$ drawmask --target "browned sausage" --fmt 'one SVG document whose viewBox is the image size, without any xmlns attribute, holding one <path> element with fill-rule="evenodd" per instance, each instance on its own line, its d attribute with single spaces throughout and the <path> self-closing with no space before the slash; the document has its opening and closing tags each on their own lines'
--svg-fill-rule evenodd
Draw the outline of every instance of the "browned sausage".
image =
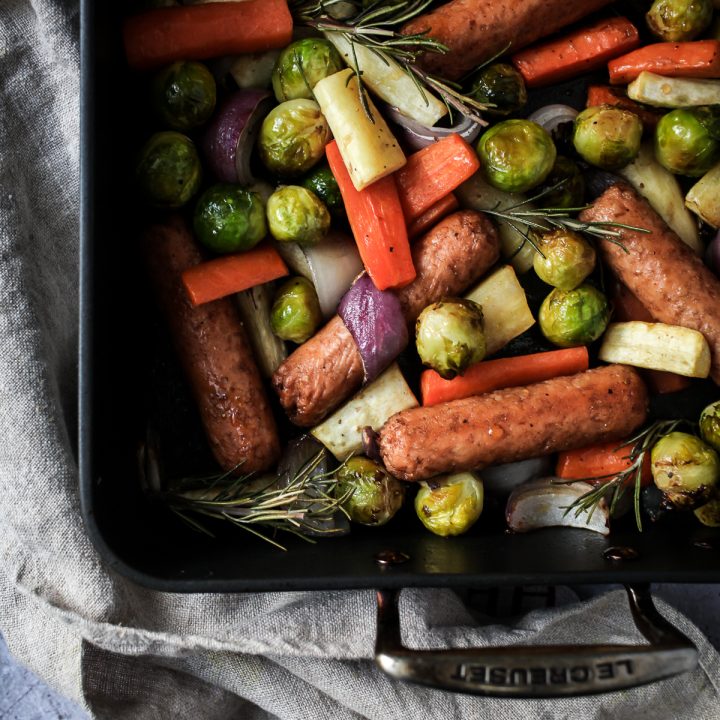
<svg viewBox="0 0 720 720">
<path fill-rule="evenodd" d="M 646 201 L 631 188 L 622 183 L 608 189 L 580 216 L 583 220 L 619 223 L 647 229 L 650 233 L 621 229 L 620 241 L 627 251 L 607 240 L 600 240 L 599 245 L 604 261 L 637 297 L 653 318 L 660 322 L 695 329 L 704 335 L 710 347 L 712 361 L 711 376 L 716 383 L 720 383 L 720 280 L 704 265 L 702 261 L 665 223 Z"/>
<path fill-rule="evenodd" d="M 177 352 L 197 403 L 210 446 L 219 465 L 227 471 L 239 466 L 242 473 L 267 469 L 277 462 L 279 455 L 279 441 L 273 416 L 250 347 L 237 311 L 229 298 L 218 300 L 195 307 L 190 304 L 181 281 L 181 272 L 203 260 L 201 253 L 185 223 L 178 217 L 174 217 L 164 224 L 151 226 L 144 239 L 145 257 L 152 285 L 170 329 Z"/>
<path fill-rule="evenodd" d="M 426 479 L 439 474 L 476 469 L 490 465 L 510 462 L 625 437 L 645 421 L 647 406 L 647 391 L 638 374 L 631 367 L 612 365 L 571 376 L 557 378 L 524 387 L 512 388 L 433 406 L 410 409 L 392 416 L 381 430 L 377 439 L 382 459 L 389 473 L 401 479 L 411 481 Z"/>
<path fill-rule="evenodd" d="M 480 277 L 497 261 L 499 254 L 498 240 L 494 227 L 486 217 L 474 211 L 461 211 L 447 217 L 413 245 L 412 254 L 417 276 L 413 283 L 397 291 L 407 323 L 412 325 L 425 306 L 444 297 L 459 294 Z M 282 404 L 291 420 L 298 425 L 311 426 L 319 422 L 359 388 L 364 377 L 361 356 L 353 339 L 340 317 L 336 316 L 312 338 L 297 349 L 277 370 L 272 381 Z"/>
<path fill-rule="evenodd" d="M 609 4 L 613 0 L 583 0 L 576 2 L 561 0 L 452 0 L 427 14 L 419 16 L 403 26 L 402 33 L 413 34 L 427 31 L 428 36 L 446 45 L 451 50 L 445 54 L 426 52 L 420 59 L 421 68 L 429 72 L 455 81 L 485 61 L 508 49 L 513 52 L 580 19 Z"/>
</svg>

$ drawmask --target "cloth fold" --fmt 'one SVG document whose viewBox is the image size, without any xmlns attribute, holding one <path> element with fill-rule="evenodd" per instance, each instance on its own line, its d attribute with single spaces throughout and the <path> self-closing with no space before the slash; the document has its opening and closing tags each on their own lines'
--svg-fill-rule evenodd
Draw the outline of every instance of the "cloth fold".
<svg viewBox="0 0 720 720">
<path fill-rule="evenodd" d="M 80 515 L 76 455 L 77 330 L 78 300 L 79 128 L 78 3 L 58 0 L 5 0 L 0 6 L 0 336 L 3 350 L 0 367 L 0 628 L 14 656 L 98 718 L 271 718 L 321 720 L 325 718 L 536 718 L 718 718 L 720 666 L 717 653 L 691 621 L 661 602 L 660 611 L 698 644 L 701 665 L 695 672 L 646 687 L 589 699 L 574 698 L 549 702 L 473 698 L 395 682 L 378 670 L 372 661 L 375 626 L 374 594 L 369 591 L 217 595 L 174 595 L 142 589 L 105 567 L 87 538 Z M 509 626 L 475 617 L 450 590 L 408 590 L 402 594 L 401 615 L 405 643 L 416 648 L 576 642 L 641 642 L 621 591 L 581 603 L 569 593 L 563 607 L 534 611 Z"/>
</svg>

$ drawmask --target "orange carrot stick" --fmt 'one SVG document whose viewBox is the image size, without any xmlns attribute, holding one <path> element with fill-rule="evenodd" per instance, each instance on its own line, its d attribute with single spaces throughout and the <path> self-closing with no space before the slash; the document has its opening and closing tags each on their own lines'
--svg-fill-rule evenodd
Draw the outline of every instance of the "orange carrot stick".
<svg viewBox="0 0 720 720">
<path fill-rule="evenodd" d="M 221 56 L 253 52 L 282 47 L 291 42 L 293 23 L 286 0 L 248 0 L 244 2 L 231 2 L 160 8 L 129 17 L 125 22 L 123 33 L 126 55 L 130 67 L 139 70 L 151 69 L 179 60 L 200 60 Z"/>
<path fill-rule="evenodd" d="M 621 441 L 611 441 L 605 443 L 559 453 L 556 468 L 556 476 L 565 479 L 595 479 L 599 482 L 608 482 L 632 465 L 630 454 L 632 450 L 632 445 L 626 445 L 622 446 Z M 646 453 L 643 464 L 641 485 L 648 485 L 652 479 L 650 463 L 650 454 Z M 626 484 L 634 484 L 634 477 L 629 477 Z"/>
<path fill-rule="evenodd" d="M 657 322 L 640 301 L 625 285 L 618 283 L 613 295 L 614 315 L 613 319 L 621 322 L 634 321 L 649 322 Z M 642 372 L 652 391 L 658 394 L 664 394 L 676 392 L 683 390 L 690 386 L 691 382 L 687 377 L 664 371 L 648 370 Z"/>
<path fill-rule="evenodd" d="M 405 220 L 396 185 L 394 175 L 387 176 L 373 183 L 361 191 L 356 190 L 341 156 L 336 142 L 332 141 L 325 147 L 327 160 L 340 190 L 350 225 L 362 260 L 375 286 L 380 290 L 405 286 L 415 279 L 416 274 L 412 259 Z"/>
<path fill-rule="evenodd" d="M 563 81 L 602 67 L 606 62 L 639 46 L 639 35 L 635 26 L 623 16 L 598 21 L 593 24 L 577 30 L 557 39 L 534 46 L 514 54 L 511 60 L 523 77 L 528 87 L 537 87 Z"/>
<path fill-rule="evenodd" d="M 270 245 L 262 244 L 250 250 L 213 259 L 185 270 L 182 274 L 182 280 L 191 302 L 195 306 L 221 298 L 279 278 L 288 274 L 288 268 L 276 250 Z"/>
<path fill-rule="evenodd" d="M 406 221 L 410 224 L 475 173 L 480 168 L 479 158 L 470 145 L 457 134 L 452 134 L 436 142 L 409 156 L 406 164 L 395 173 L 398 191 Z"/>
<path fill-rule="evenodd" d="M 587 347 L 578 347 L 515 357 L 484 361 L 471 366 L 466 371 L 464 375 L 446 381 L 434 370 L 425 370 L 421 376 L 421 390 L 423 406 L 428 406 L 490 392 L 499 389 L 532 384 L 556 377 L 575 374 L 587 370 L 589 362 Z"/>
<path fill-rule="evenodd" d="M 437 223 L 446 215 L 458 209 L 459 203 L 455 195 L 450 193 L 437 202 L 408 225 L 408 237 L 412 239 L 424 233 Z"/>
<path fill-rule="evenodd" d="M 701 40 L 692 42 L 672 43 L 659 43 L 647 45 L 608 62 L 610 81 L 612 85 L 627 84 L 636 78 L 643 70 L 671 77 L 720 78 L 720 40 Z"/>
<path fill-rule="evenodd" d="M 586 107 L 594 107 L 602 105 L 610 105 L 631 111 L 639 117 L 646 129 L 654 129 L 663 113 L 658 112 L 648 108 L 634 101 L 626 96 L 622 90 L 608 86 L 594 85 L 590 85 L 588 89 Z"/>
</svg>

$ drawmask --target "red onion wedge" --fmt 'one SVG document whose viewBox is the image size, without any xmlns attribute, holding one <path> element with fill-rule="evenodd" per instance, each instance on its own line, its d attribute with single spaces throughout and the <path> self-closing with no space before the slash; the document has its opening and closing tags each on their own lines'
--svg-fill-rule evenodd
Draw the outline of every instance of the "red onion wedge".
<svg viewBox="0 0 720 720">
<path fill-rule="evenodd" d="M 368 275 L 362 274 L 340 302 L 338 313 L 356 342 L 363 362 L 365 383 L 371 382 L 399 355 L 408 343 L 408 330 L 399 300 L 393 292 L 378 290 Z"/>
<path fill-rule="evenodd" d="M 400 128 L 400 135 L 411 149 L 419 150 L 451 134 L 458 134 L 470 144 L 478 137 L 482 129 L 481 125 L 465 116 L 453 127 L 429 127 L 409 118 L 401 113 L 397 108 L 386 105 L 384 115 Z"/>
<path fill-rule="evenodd" d="M 554 477 L 544 477 L 520 485 L 511 494 L 506 505 L 506 520 L 509 528 L 516 532 L 526 532 L 537 529 L 556 526 L 571 527 L 589 530 L 605 535 L 609 534 L 609 512 L 606 502 L 602 499 L 591 514 L 587 511 L 576 513 L 576 509 L 566 510 L 572 503 L 594 488 L 591 484 L 581 481 L 569 483 L 558 482 Z"/>
<path fill-rule="evenodd" d="M 264 90 L 252 89 L 242 89 L 232 94 L 216 114 L 206 131 L 202 145 L 204 156 L 212 174 L 220 181 L 248 185 L 255 181 L 250 168 L 250 159 L 260 124 L 275 102 L 270 93 Z"/>
<path fill-rule="evenodd" d="M 536 123 L 545 129 L 548 133 L 552 134 L 560 124 L 573 121 L 578 114 L 577 110 L 567 105 L 561 104 L 552 104 L 540 108 L 531 114 L 528 119 Z"/>
</svg>

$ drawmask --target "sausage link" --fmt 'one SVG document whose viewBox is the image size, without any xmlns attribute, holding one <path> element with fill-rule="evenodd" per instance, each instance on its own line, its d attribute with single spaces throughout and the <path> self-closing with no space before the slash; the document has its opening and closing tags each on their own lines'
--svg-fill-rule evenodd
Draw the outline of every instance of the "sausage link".
<svg viewBox="0 0 720 720">
<path fill-rule="evenodd" d="M 564 0 L 516 0 L 512 2 L 504 2 L 496 0 L 452 0 L 431 12 L 415 18 L 403 26 L 402 33 L 409 34 L 426 32 L 429 37 L 436 39 L 451 49 L 447 54 L 425 53 L 419 60 L 421 67 L 428 72 L 453 80 L 458 79 L 485 61 L 509 49 L 513 52 L 580 19 L 609 4 L 613 0 L 584 0 L 580 2 L 568 2 Z"/>
<path fill-rule="evenodd" d="M 279 456 L 279 441 L 275 423 L 250 346 L 238 314 L 230 299 L 225 298 L 195 307 L 191 305 L 181 281 L 181 272 L 203 260 L 201 253 L 185 223 L 178 217 L 173 217 L 167 223 L 150 227 L 144 239 L 145 258 L 154 291 L 167 322 L 185 374 L 193 392 L 212 451 L 219 465 L 227 472 L 239 466 L 241 472 L 266 470 L 276 463 Z"/>
<path fill-rule="evenodd" d="M 477 469 L 490 465 L 506 463 L 584 446 L 603 440 L 621 439 L 645 422 L 647 407 L 647 391 L 640 377 L 631 367 L 613 365 L 523 387 L 508 389 L 428 407 L 420 407 L 401 412 L 391 417 L 378 434 L 378 443 L 381 457 L 389 473 L 403 480 L 412 481 L 426 479 L 439 474 Z"/>
<path fill-rule="evenodd" d="M 420 312 L 429 304 L 447 296 L 457 295 L 482 276 L 499 258 L 499 245 L 495 230 L 488 218 L 474 211 L 461 211 L 447 217 L 413 245 L 412 254 L 417 274 L 415 281 L 397 292 L 407 323 L 412 326 Z M 312 426 L 319 422 L 360 387 L 363 379 L 363 363 L 355 342 L 340 317 L 336 316 L 312 338 L 297 349 L 277 370 L 272 381 L 283 406 L 294 423 L 301 426 Z"/>
<path fill-rule="evenodd" d="M 599 247 L 604 260 L 624 285 L 634 293 L 653 318 L 659 322 L 691 328 L 702 333 L 709 344 L 712 358 L 711 378 L 720 385 L 720 280 L 704 265 L 702 261 L 665 223 L 644 198 L 624 183 L 609 188 L 579 217 L 583 220 L 618 223 L 646 229 L 649 234 L 620 228 L 620 241 L 625 249 L 605 239 L 599 240 Z"/>
</svg>

